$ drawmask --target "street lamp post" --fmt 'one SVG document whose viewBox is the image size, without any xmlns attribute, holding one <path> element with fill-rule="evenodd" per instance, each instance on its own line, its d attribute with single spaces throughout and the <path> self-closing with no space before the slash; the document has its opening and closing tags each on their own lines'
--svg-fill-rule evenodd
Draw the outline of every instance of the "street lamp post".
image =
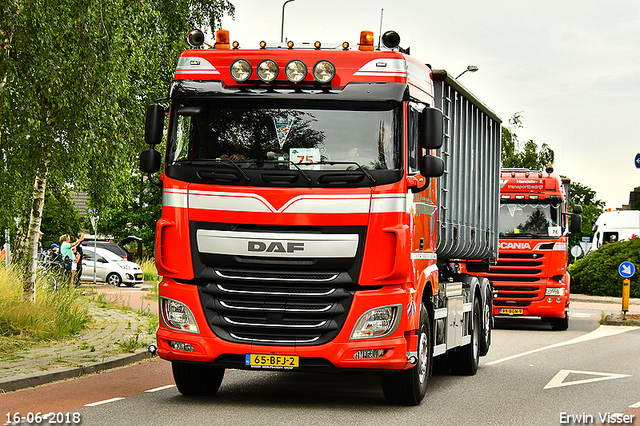
<svg viewBox="0 0 640 426">
<path fill-rule="evenodd" d="M 478 71 L 478 67 L 474 65 L 468 65 L 466 69 L 460 74 L 456 77 L 456 79 L 460 78 L 462 75 L 469 71 L 470 72 L 474 72 Z"/>
<path fill-rule="evenodd" d="M 93 284 L 96 285 L 96 279 L 97 257 L 97 224 L 99 217 L 97 210 L 89 209 L 89 215 L 93 230 L 94 234 L 94 263 L 93 272 L 94 270 L 93 279 Z"/>
<path fill-rule="evenodd" d="M 283 33 L 284 35 L 284 23 L 285 11 L 285 7 L 289 2 L 296 1 L 294 0 L 288 0 L 284 2 L 282 9 L 282 13 L 281 30 L 281 43 L 283 43 L 284 38 Z"/>
</svg>

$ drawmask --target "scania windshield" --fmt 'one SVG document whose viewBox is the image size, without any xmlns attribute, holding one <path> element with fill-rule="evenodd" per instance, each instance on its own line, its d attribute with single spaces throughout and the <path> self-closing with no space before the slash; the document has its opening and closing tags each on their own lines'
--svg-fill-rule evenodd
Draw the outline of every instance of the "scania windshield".
<svg viewBox="0 0 640 426">
<path fill-rule="evenodd" d="M 400 178 L 402 165 L 401 148 L 402 137 L 400 103 L 391 101 L 381 102 L 324 101 L 268 99 L 197 99 L 193 100 L 174 100 L 172 112 L 172 125 L 167 151 L 166 172 L 168 176 L 189 181 L 225 180 L 229 184 L 265 184 L 261 177 L 280 175 L 288 184 L 343 186 L 371 185 L 391 182 Z M 280 182 L 276 177 L 266 184 Z"/>
<path fill-rule="evenodd" d="M 502 238 L 541 238 L 550 237 L 557 238 L 562 235 L 562 225 L 560 205 L 542 202 L 534 203 L 501 203 L 499 217 L 499 237 Z"/>
</svg>

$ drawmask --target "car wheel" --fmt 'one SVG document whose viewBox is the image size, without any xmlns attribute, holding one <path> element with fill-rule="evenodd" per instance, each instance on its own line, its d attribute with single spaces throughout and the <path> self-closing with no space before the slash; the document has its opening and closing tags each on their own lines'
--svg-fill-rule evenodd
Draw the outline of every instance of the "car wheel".
<svg viewBox="0 0 640 426">
<path fill-rule="evenodd" d="M 112 273 L 107 276 L 106 280 L 108 284 L 118 287 L 120 286 L 122 282 L 122 278 L 116 273 Z"/>
</svg>

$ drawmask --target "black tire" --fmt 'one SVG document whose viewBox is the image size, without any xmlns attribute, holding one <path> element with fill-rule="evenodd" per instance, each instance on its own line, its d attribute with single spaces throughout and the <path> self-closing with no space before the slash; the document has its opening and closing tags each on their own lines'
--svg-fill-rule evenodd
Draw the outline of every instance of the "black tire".
<svg viewBox="0 0 640 426">
<path fill-rule="evenodd" d="M 428 378 L 431 370 L 432 354 L 432 340 L 429 317 L 425 306 L 422 303 L 420 313 L 420 326 L 418 338 L 418 362 L 412 369 L 386 373 L 382 377 L 382 384 L 383 392 L 387 401 L 393 404 L 409 406 L 415 406 L 419 405 L 426 393 Z"/>
<path fill-rule="evenodd" d="M 549 319 L 551 327 L 552 330 L 557 331 L 564 331 L 568 329 L 569 325 L 569 317 L 568 313 L 565 312 L 565 317 L 563 318 L 551 318 Z"/>
<path fill-rule="evenodd" d="M 218 392 L 224 376 L 225 368 L 201 363 L 185 363 L 172 361 L 172 369 L 174 380 L 178 390 L 182 395 L 189 396 L 213 396 Z"/>
<path fill-rule="evenodd" d="M 468 332 L 471 336 L 471 340 L 470 344 L 458 348 L 455 354 L 455 362 L 453 363 L 456 373 L 463 375 L 475 375 L 477 371 L 479 362 L 481 333 L 480 304 L 476 297 L 473 306 L 473 310 L 471 314 L 471 323 L 470 321 Z"/>
<path fill-rule="evenodd" d="M 107 276 L 105 281 L 109 284 L 119 287 L 120 286 L 122 282 L 122 278 L 116 273 L 112 273 Z"/>
<path fill-rule="evenodd" d="M 483 306 L 482 313 L 482 330 L 480 342 L 479 355 L 484 356 L 488 353 L 491 342 L 491 332 L 493 320 L 493 313 L 492 296 L 490 287 L 488 284 L 485 288 L 485 302 Z"/>
</svg>

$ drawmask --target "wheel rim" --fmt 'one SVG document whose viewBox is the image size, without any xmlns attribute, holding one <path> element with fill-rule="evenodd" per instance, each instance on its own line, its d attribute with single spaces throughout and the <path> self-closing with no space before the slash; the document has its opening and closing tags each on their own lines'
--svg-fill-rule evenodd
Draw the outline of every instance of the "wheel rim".
<svg viewBox="0 0 640 426">
<path fill-rule="evenodd" d="M 419 347 L 419 379 L 420 383 L 424 383 L 427 377 L 428 371 L 428 337 L 426 333 L 422 332 L 420 336 Z"/>
<path fill-rule="evenodd" d="M 484 337 L 485 344 L 488 344 L 489 340 L 490 327 L 491 315 L 491 309 L 488 303 L 485 304 L 484 315 L 484 325 L 483 329 Z"/>
<path fill-rule="evenodd" d="M 116 286 L 119 285 L 120 281 L 118 276 L 116 275 L 111 275 L 109 278 L 109 284 L 116 285 Z"/>
</svg>

